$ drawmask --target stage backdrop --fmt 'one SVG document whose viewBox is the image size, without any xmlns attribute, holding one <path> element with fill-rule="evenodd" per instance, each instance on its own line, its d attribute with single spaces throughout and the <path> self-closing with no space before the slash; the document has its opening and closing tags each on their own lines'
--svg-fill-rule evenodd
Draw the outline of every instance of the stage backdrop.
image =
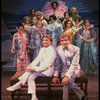
<svg viewBox="0 0 100 100">
<path fill-rule="evenodd" d="M 20 14 L 24 13 L 22 14 L 28 13 L 28 11 L 32 8 L 36 8 L 37 10 L 41 10 L 42 9 L 44 5 L 48 0 L 2 0 L 2 12 L 13 13 L 17 14 L 22 13 Z M 69 9 L 73 6 L 77 7 L 79 12 L 85 12 L 98 11 L 99 0 L 62 0 L 65 2 Z"/>
<path fill-rule="evenodd" d="M 16 25 L 18 22 L 22 22 L 24 16 L 29 14 L 29 10 L 33 8 L 34 8 L 41 11 L 41 10 L 46 2 L 50 0 L 2 0 L 1 5 L 2 21 L 2 34 L 1 32 L 2 36 L 2 62 L 9 62 L 9 59 L 11 62 L 12 58 L 11 55 L 13 56 L 10 51 L 11 49 L 11 45 L 13 33 L 17 30 L 14 29 L 16 29 Z M 63 0 L 68 8 L 69 9 L 74 6 L 77 8 L 79 13 L 83 19 L 87 18 L 91 19 L 92 23 L 94 24 L 97 29 L 98 29 L 99 16 L 98 15 L 99 7 L 98 9 L 99 4 L 99 0 Z M 11 67 L 11 64 L 9 64 L 10 67 Z M 7 66 L 8 67 L 8 63 Z M 10 69 L 12 68 L 10 68 L 8 68 Z"/>
</svg>

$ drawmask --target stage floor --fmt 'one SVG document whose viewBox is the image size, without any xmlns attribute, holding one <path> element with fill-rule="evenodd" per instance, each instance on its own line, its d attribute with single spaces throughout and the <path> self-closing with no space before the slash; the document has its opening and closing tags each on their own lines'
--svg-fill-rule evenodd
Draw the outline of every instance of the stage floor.
<svg viewBox="0 0 100 100">
<path fill-rule="evenodd" d="M 89 81 L 88 84 L 88 100 L 99 100 L 99 80 L 98 76 L 88 76 Z M 6 72 L 2 72 L 1 77 L 1 100 L 11 100 L 10 94 L 12 94 L 10 92 L 6 91 L 6 89 L 9 85 L 10 87 L 9 81 L 11 77 L 14 73 L 15 72 L 10 72 L 4 71 Z M 39 97 L 38 95 L 39 100 L 48 100 L 48 97 L 44 97 L 40 95 Z M 32 98 L 25 96 L 26 97 L 22 96 L 24 97 L 20 97 L 20 100 L 29 100 Z M 56 97 L 52 97 L 52 99 L 50 100 L 60 100 L 61 97 L 57 96 Z M 17 98 L 16 100 L 18 100 Z"/>
</svg>

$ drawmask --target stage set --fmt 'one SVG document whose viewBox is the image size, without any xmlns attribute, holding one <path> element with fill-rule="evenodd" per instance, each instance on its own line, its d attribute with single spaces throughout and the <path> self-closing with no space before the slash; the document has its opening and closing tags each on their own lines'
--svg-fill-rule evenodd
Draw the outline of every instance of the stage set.
<svg viewBox="0 0 100 100">
<path fill-rule="evenodd" d="M 15 32 L 17 32 L 17 28 L 16 28 L 19 23 L 24 23 L 24 18 L 25 16 L 29 16 L 29 11 L 32 9 L 34 9 L 40 13 L 42 12 L 44 19 L 48 22 L 45 24 L 50 24 L 49 21 L 49 16 L 53 14 L 55 14 L 58 19 L 58 23 L 63 24 L 64 24 L 64 12 L 70 12 L 72 8 L 77 8 L 77 15 L 80 16 L 83 25 L 85 20 L 85 19 L 89 19 L 91 23 L 91 29 L 92 27 L 95 31 L 96 35 L 95 42 L 92 41 L 92 44 L 87 45 L 83 44 L 80 46 L 79 46 L 81 42 L 80 40 L 73 42 L 73 44 L 78 46 L 80 47 L 80 52 L 83 54 L 80 54 L 80 62 L 81 68 L 84 72 L 85 74 L 85 78 L 82 76 L 84 79 L 80 79 L 75 81 L 77 82 L 84 91 L 86 93 L 87 99 L 85 100 L 99 100 L 99 77 L 98 79 L 99 71 L 99 25 L 99 14 L 98 16 L 99 10 L 99 0 L 28 0 L 23 1 L 19 0 L 2 0 L 1 4 L 2 2 L 1 9 L 2 7 L 1 14 L 1 40 L 1 62 L 2 66 L 1 75 L 1 100 L 31 100 L 31 95 L 25 95 L 27 94 L 27 90 L 25 90 L 25 92 L 26 94 L 22 96 L 19 95 L 14 98 L 12 98 L 12 95 L 14 95 L 18 92 L 22 92 L 20 90 L 18 91 L 14 94 L 11 94 L 13 93 L 8 91 L 5 89 L 11 85 L 12 85 L 11 80 L 12 77 L 18 70 L 15 63 L 16 63 L 15 53 L 11 53 L 12 46 L 12 42 L 13 38 Z M 42 89 L 40 86 L 37 90 L 37 94 L 38 100 L 63 100 L 62 97 L 62 86 L 53 87 L 51 84 L 47 83 L 50 85 L 50 89 L 52 86 L 53 88 L 48 92 L 48 86 L 43 84 Z M 54 10 L 54 11 L 52 14 L 52 11 L 50 3 L 52 3 L 53 2 L 58 2 L 58 10 Z M 78 98 L 73 96 L 75 95 L 72 93 L 70 97 L 70 100 L 78 100 Z M 25 86 L 22 90 L 27 89 L 27 86 Z M 73 32 L 73 36 L 74 35 L 79 31 L 75 32 Z M 93 35 L 87 37 L 91 38 L 89 37 L 94 37 L 94 33 L 93 34 Z M 59 2 L 61 1 L 61 6 L 63 7 L 60 7 Z M 88 50 L 85 54 L 85 52 L 88 48 Z M 69 14 L 72 18 L 71 13 Z M 42 80 L 40 83 L 42 84 Z M 92 30 L 91 34 L 93 32 Z M 47 78 L 46 81 L 48 81 Z M 60 14 L 63 13 L 62 15 Z M 18 74 L 17 77 L 18 79 Z M 63 5 L 64 3 L 64 7 Z M 86 88 L 85 86 L 86 84 Z"/>
</svg>

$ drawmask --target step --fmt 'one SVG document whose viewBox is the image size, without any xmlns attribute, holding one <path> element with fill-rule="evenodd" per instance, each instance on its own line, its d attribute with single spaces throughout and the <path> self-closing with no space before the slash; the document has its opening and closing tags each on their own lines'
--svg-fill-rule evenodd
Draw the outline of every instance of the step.
<svg viewBox="0 0 100 100">
<path fill-rule="evenodd" d="M 6 64 L 2 66 L 2 70 L 5 71 L 14 71 L 12 72 L 16 71 L 16 68 L 13 64 L 13 62 L 10 62 L 6 63 Z"/>
<path fill-rule="evenodd" d="M 18 23 L 22 23 L 24 21 L 6 21 L 5 24 L 8 25 L 17 25 Z"/>
<path fill-rule="evenodd" d="M 16 29 L 16 25 L 8 25 L 8 29 Z"/>
</svg>

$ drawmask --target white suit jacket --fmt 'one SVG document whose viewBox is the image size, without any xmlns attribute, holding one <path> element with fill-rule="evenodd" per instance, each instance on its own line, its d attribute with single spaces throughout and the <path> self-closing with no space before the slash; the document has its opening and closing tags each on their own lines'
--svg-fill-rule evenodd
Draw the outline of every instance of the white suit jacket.
<svg viewBox="0 0 100 100">
<path fill-rule="evenodd" d="M 59 56 L 63 64 L 59 67 L 61 67 L 61 76 L 64 77 L 65 75 L 69 77 L 70 78 L 75 74 L 79 75 L 80 69 L 79 61 L 80 57 L 80 49 L 76 46 L 70 44 L 69 46 L 68 44 L 68 50 L 63 51 L 65 50 L 63 50 L 63 46 L 60 45 L 60 46 L 56 48 L 57 53 Z M 59 70 L 60 69 L 56 69 L 54 75 L 54 76 L 58 76 Z"/>
<path fill-rule="evenodd" d="M 56 57 L 56 53 L 53 47 L 50 45 L 49 47 L 45 48 L 46 47 L 41 48 L 39 53 L 35 60 L 31 63 L 31 67 L 32 65 L 33 67 L 36 71 L 36 72 L 40 72 L 45 75 L 48 76 L 52 76 L 54 72 L 54 62 Z"/>
</svg>

